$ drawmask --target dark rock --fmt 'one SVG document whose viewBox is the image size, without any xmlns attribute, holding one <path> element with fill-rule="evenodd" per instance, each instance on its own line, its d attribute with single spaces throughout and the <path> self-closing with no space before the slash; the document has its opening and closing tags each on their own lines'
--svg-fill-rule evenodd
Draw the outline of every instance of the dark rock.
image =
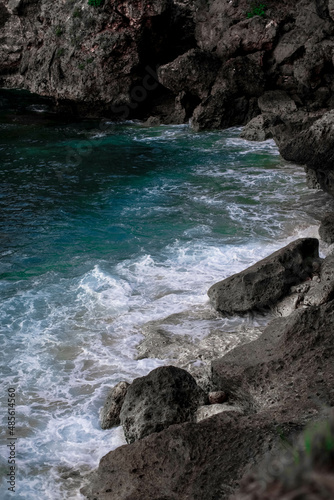
<svg viewBox="0 0 334 500">
<path fill-rule="evenodd" d="M 196 411 L 199 405 L 205 404 L 207 397 L 203 391 L 198 387 L 194 378 L 186 371 L 173 366 L 164 366 L 151 371 L 147 376 L 135 379 L 128 389 L 121 411 L 120 418 L 127 442 L 131 443 L 152 433 L 161 431 L 173 424 L 189 421 L 194 421 Z"/>
<path fill-rule="evenodd" d="M 219 404 L 223 403 L 227 401 L 228 397 L 227 393 L 223 391 L 216 391 L 214 392 L 210 392 L 209 395 L 209 400 L 210 404 Z"/>
<path fill-rule="evenodd" d="M 112 388 L 107 397 L 104 405 L 100 415 L 101 429 L 108 429 L 114 426 L 120 425 L 120 414 L 121 410 L 128 388 L 130 384 L 125 381 L 122 381 Z"/>
<path fill-rule="evenodd" d="M 241 138 L 251 141 L 260 141 L 258 142 L 264 141 L 270 138 L 272 138 L 272 134 L 270 128 L 273 121 L 270 115 L 267 115 L 262 114 L 252 119 L 250 122 L 248 122 L 240 135 Z"/>
<path fill-rule="evenodd" d="M 324 241 L 329 244 L 333 244 L 334 242 L 334 213 L 328 213 L 322 218 L 321 223 L 319 228 L 319 232 L 320 238 Z"/>
<path fill-rule="evenodd" d="M 211 303 L 216 310 L 226 314 L 243 313 L 253 310 L 261 310 L 274 306 L 283 296 L 288 294 L 290 287 L 303 281 L 312 274 L 314 260 L 318 258 L 318 239 L 304 238 L 293 242 L 245 270 L 213 285 L 208 292 Z"/>
<path fill-rule="evenodd" d="M 166 65 L 160 67 L 158 71 L 158 75 L 160 83 L 172 91 L 176 94 L 183 92 L 188 93 L 201 99 L 208 97 L 209 91 L 216 78 L 217 72 L 221 64 L 220 60 L 212 54 L 203 52 L 198 49 L 192 49 Z"/>
<path fill-rule="evenodd" d="M 321 188 L 334 195 L 334 172 L 332 168 L 334 160 L 334 111 L 329 111 L 316 121 L 308 128 L 298 134 L 287 137 L 282 141 L 281 139 L 280 149 L 281 155 L 287 160 L 302 164 L 306 164 L 308 168 L 314 172 L 317 180 Z"/>
<path fill-rule="evenodd" d="M 229 392 L 231 400 L 240 393 L 249 393 L 253 399 L 254 405 L 258 411 L 269 406 L 276 406 L 277 410 L 297 406 L 302 415 L 304 408 L 333 405 L 334 399 L 334 392 L 331 387 L 334 381 L 333 342 L 332 326 L 334 321 L 334 300 L 327 304 L 317 307 L 312 307 L 297 310 L 288 317 L 273 320 L 258 339 L 250 343 L 236 348 L 228 353 L 222 359 L 212 362 L 212 371 L 214 382 L 218 388 Z M 298 393 L 298 403 L 294 397 Z"/>
<path fill-rule="evenodd" d="M 334 255 L 330 255 L 324 259 L 321 266 L 320 278 L 318 282 L 313 282 L 309 290 L 305 294 L 303 300 L 303 304 L 309 306 L 318 306 L 324 304 L 328 302 L 334 298 Z"/>
<path fill-rule="evenodd" d="M 297 110 L 297 107 L 294 101 L 288 96 L 286 92 L 277 90 L 278 91 L 268 91 L 259 97 L 258 101 L 258 105 L 262 113 L 268 113 L 280 116 L 291 113 Z"/>
<path fill-rule="evenodd" d="M 265 82 L 263 70 L 258 60 L 257 55 L 249 55 L 244 57 L 237 57 L 228 61 L 222 66 L 212 87 L 209 97 L 203 100 L 199 106 L 195 109 L 192 118 L 192 126 L 195 130 L 225 128 L 234 125 L 247 123 L 260 112 L 256 102 L 256 97 L 261 95 L 264 88 Z"/>
<path fill-rule="evenodd" d="M 249 468 L 249 464 L 257 464 L 267 449 L 280 439 L 280 431 L 288 437 L 302 426 L 290 415 L 290 421 L 282 415 L 275 416 L 272 411 L 265 415 L 256 415 L 251 418 L 241 415 L 237 410 L 219 413 L 198 423 L 189 423 L 174 425 L 163 431 L 149 436 L 130 445 L 123 446 L 111 452 L 101 459 L 99 466 L 87 485 L 80 491 L 90 500 L 98 498 L 102 500 L 213 500 L 221 499 L 226 500 L 234 490 L 239 479 Z"/>
</svg>

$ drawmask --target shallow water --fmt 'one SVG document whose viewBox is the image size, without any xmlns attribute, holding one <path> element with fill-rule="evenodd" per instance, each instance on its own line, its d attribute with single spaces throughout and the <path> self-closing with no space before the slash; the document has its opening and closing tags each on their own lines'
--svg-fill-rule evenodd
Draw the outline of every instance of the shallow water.
<svg viewBox="0 0 334 500">
<path fill-rule="evenodd" d="M 304 169 L 282 160 L 273 141 L 250 143 L 239 138 L 240 129 L 196 134 L 186 126 L 166 126 L 146 128 L 137 123 L 107 124 L 101 132 L 98 123 L 62 121 L 48 112 L 48 104 L 25 94 L 2 92 L 0 102 L 0 237 L 0 306 L 3 427 L 1 431 L 4 444 L 1 455 L 2 492 L 6 491 L 7 457 L 7 388 L 16 389 L 17 474 L 15 499 L 80 499 L 81 475 L 95 466 L 104 454 L 125 442 L 121 428 L 103 431 L 99 427 L 98 414 L 109 388 L 121 380 L 132 380 L 169 360 L 137 359 L 136 347 L 143 337 L 141 332 L 155 321 L 173 334 L 201 339 L 219 328 L 228 348 L 254 336 L 254 328 L 266 319 L 224 319 L 211 310 L 206 293 L 213 283 L 247 267 L 297 237 L 317 235 L 318 218 L 332 202 L 325 194 L 306 188 Z M 14 498 L 10 491 L 1 498 Z"/>
</svg>

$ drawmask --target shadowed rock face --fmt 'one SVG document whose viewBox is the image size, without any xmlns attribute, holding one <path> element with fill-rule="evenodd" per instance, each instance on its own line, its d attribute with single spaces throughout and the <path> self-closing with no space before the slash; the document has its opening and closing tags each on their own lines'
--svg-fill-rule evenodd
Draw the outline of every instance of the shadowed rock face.
<svg viewBox="0 0 334 500">
<path fill-rule="evenodd" d="M 278 300 L 288 293 L 291 286 L 300 283 L 312 275 L 313 265 L 318 258 L 318 239 L 307 238 L 295 241 L 245 270 L 213 285 L 208 292 L 213 307 L 219 311 L 226 314 L 243 313 L 253 310 L 260 310 L 274 306 Z"/>
</svg>

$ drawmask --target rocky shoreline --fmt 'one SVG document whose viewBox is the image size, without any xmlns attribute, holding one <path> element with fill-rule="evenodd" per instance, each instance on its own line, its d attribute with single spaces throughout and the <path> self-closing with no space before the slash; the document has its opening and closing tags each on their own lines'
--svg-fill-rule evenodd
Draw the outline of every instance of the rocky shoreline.
<svg viewBox="0 0 334 500">
<path fill-rule="evenodd" d="M 218 499 L 269 498 L 270 482 L 293 471 L 293 482 L 285 486 L 281 477 L 275 489 L 282 494 L 299 488 L 293 461 L 287 462 L 286 443 L 291 449 L 299 434 L 308 423 L 320 418 L 331 423 L 331 409 L 334 404 L 333 322 L 334 314 L 334 267 L 332 253 L 322 260 L 318 256 L 318 239 L 307 238 L 293 242 L 250 268 L 213 286 L 209 294 L 214 305 L 219 309 L 227 291 L 229 296 L 234 297 L 237 312 L 240 294 L 248 296 L 245 311 L 264 309 L 259 287 L 244 288 L 246 283 L 258 285 L 262 281 L 279 290 L 275 297 L 269 288 L 268 308 L 272 309 L 288 297 L 298 295 L 299 299 L 291 301 L 292 306 L 286 315 L 272 319 L 257 340 L 234 348 L 221 358 L 212 361 L 209 382 L 204 388 L 185 370 L 171 366 L 157 368 L 144 377 L 137 379 L 129 386 L 121 383 L 110 393 L 102 414 L 102 423 L 108 416 L 110 425 L 122 424 L 128 444 L 117 449 L 102 458 L 98 469 L 90 477 L 82 492 L 89 499 L 99 498 L 112 499 Z M 332 478 L 313 498 L 331 498 L 334 491 Z M 330 475 L 334 448 L 331 443 L 325 465 Z M 312 465 L 312 472 L 324 466 L 318 456 Z M 305 496 L 313 489 L 306 480 L 303 485 Z M 279 466 L 275 476 L 270 468 L 271 461 L 277 465 L 278 459 Z M 254 477 L 251 473 L 257 464 L 260 472 Z M 274 274 L 275 265 L 282 272 Z M 242 488 L 237 489 L 242 479 Z"/>
</svg>

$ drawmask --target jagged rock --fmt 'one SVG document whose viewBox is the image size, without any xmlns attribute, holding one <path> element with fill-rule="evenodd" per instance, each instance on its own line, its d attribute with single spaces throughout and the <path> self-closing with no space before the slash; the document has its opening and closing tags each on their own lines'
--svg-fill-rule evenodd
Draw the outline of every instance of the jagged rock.
<svg viewBox="0 0 334 500">
<path fill-rule="evenodd" d="M 240 135 L 241 138 L 251 141 L 260 141 L 258 142 L 264 141 L 272 137 L 272 134 L 270 130 L 273 121 L 269 115 L 262 114 L 252 119 L 250 122 L 247 123 Z"/>
<path fill-rule="evenodd" d="M 324 241 L 329 244 L 333 244 L 334 242 L 334 214 L 332 213 L 328 213 L 327 215 L 322 218 L 321 223 L 319 228 L 319 232 L 320 238 Z"/>
<path fill-rule="evenodd" d="M 195 420 L 196 411 L 199 405 L 205 404 L 207 397 L 203 391 L 197 385 L 195 380 L 187 371 L 173 366 L 164 366 L 151 371 L 147 376 L 135 379 L 127 391 L 120 415 L 121 422 L 127 442 L 131 443 L 155 432 L 159 432 L 173 424 Z"/>
<path fill-rule="evenodd" d="M 177 94 L 184 92 L 200 99 L 208 97 L 209 90 L 211 86 L 216 78 L 217 72 L 221 64 L 220 60 L 212 54 L 203 52 L 198 49 L 192 49 L 169 63 L 159 68 L 158 73 L 160 83 L 170 90 Z"/>
<path fill-rule="evenodd" d="M 299 163 L 304 164 L 315 173 L 317 179 L 322 189 L 334 195 L 334 171 L 331 169 L 334 161 L 334 111 L 329 111 L 311 125 L 307 130 L 303 131 L 281 143 L 280 151 L 282 156 L 287 160 Z"/>
<path fill-rule="evenodd" d="M 293 242 L 245 270 L 213 285 L 208 292 L 211 303 L 216 310 L 226 314 L 243 313 L 253 310 L 262 310 L 273 306 L 284 296 L 288 294 L 290 287 L 303 281 L 312 274 L 314 261 L 318 258 L 318 239 L 304 238 Z"/>
<path fill-rule="evenodd" d="M 130 384 L 125 381 L 120 381 L 116 386 L 112 388 L 107 397 L 104 405 L 101 412 L 100 419 L 102 429 L 108 429 L 112 427 L 120 424 L 120 414 L 121 410 L 128 388 Z"/>
</svg>

